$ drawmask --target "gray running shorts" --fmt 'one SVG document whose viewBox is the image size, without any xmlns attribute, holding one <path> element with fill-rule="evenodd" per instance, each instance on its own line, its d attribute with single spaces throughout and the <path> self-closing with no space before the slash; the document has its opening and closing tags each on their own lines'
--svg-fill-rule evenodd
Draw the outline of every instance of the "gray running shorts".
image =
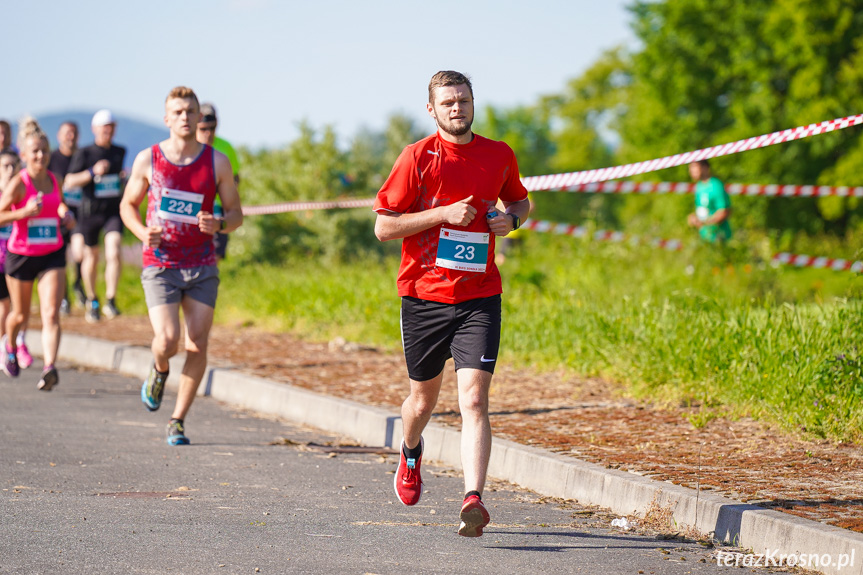
<svg viewBox="0 0 863 575">
<path fill-rule="evenodd" d="M 161 305 L 181 302 L 184 297 L 189 297 L 197 301 L 214 308 L 216 303 L 219 283 L 219 274 L 218 267 L 213 265 L 179 269 L 154 266 L 145 267 L 141 274 L 141 278 L 148 309 Z"/>
</svg>

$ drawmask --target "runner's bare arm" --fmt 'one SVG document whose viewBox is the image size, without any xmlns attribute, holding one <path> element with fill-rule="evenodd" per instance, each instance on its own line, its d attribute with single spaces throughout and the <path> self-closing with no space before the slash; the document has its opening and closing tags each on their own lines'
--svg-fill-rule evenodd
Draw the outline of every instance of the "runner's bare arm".
<svg viewBox="0 0 863 575">
<path fill-rule="evenodd" d="M 718 210 L 706 220 L 703 223 L 706 225 L 716 225 L 721 223 L 729 218 L 731 212 L 730 208 L 724 208 Z"/>
<path fill-rule="evenodd" d="M 399 214 L 394 212 L 378 212 L 375 227 L 375 235 L 381 241 L 405 238 L 426 230 L 443 223 L 459 226 L 466 226 L 476 217 L 477 209 L 470 205 L 473 195 L 463 200 L 446 206 L 441 206 L 420 212 Z"/>
<path fill-rule="evenodd" d="M 76 173 L 68 173 L 63 181 L 63 186 L 67 188 L 82 187 L 93 181 L 95 176 L 105 175 L 110 168 L 110 161 L 103 159 L 96 162 L 93 167 Z"/>
<path fill-rule="evenodd" d="M 223 208 L 223 214 L 222 221 L 216 220 L 212 214 L 202 212 L 198 215 L 199 225 L 202 232 L 213 234 L 220 232 L 227 233 L 233 231 L 242 225 L 243 219 L 240 200 L 232 169 L 227 156 L 214 150 L 214 161 L 216 174 L 217 192 Z M 220 229 L 223 221 L 225 226 Z"/>
<path fill-rule="evenodd" d="M 146 196 L 149 186 L 150 173 L 152 168 L 152 154 L 150 149 L 145 149 L 136 156 L 130 177 L 126 185 L 123 197 L 120 206 L 120 215 L 127 228 L 147 246 L 156 247 L 160 244 L 162 227 L 149 227 L 141 222 L 139 208 Z"/>
<path fill-rule="evenodd" d="M 0 197 L 0 227 L 11 223 L 37 214 L 41 208 L 34 197 L 23 207 L 16 210 L 11 209 L 12 204 L 20 201 L 26 195 L 26 188 L 21 178 L 19 173 L 12 178 Z"/>
</svg>

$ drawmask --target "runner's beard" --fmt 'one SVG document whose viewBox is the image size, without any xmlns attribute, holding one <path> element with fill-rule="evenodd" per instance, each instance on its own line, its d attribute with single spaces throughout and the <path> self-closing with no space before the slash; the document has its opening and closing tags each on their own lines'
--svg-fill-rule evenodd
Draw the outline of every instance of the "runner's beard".
<svg viewBox="0 0 863 575">
<path fill-rule="evenodd" d="M 458 120 L 453 121 L 448 118 L 442 119 L 436 116 L 436 120 L 439 128 L 445 132 L 453 136 L 461 136 L 471 131 L 472 119 Z"/>
</svg>

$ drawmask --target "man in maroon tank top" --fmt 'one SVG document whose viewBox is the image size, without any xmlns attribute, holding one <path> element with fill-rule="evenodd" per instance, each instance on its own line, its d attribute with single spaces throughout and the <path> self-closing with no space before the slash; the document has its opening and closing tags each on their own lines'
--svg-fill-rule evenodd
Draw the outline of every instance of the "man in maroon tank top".
<svg viewBox="0 0 863 575">
<path fill-rule="evenodd" d="M 206 368 L 208 337 L 212 324 L 219 280 L 215 254 L 214 233 L 230 233 L 242 224 L 243 216 L 231 166 L 227 157 L 196 140 L 196 131 L 200 110 L 198 99 L 189 87 L 176 87 L 167 96 L 165 122 L 170 132 L 168 139 L 139 153 L 135 159 L 120 207 L 123 223 L 144 243 L 142 281 L 154 335 L 152 346 L 154 360 L 149 374 L 142 387 L 141 396 L 146 408 L 151 411 L 159 410 L 169 370 L 169 359 L 178 353 L 180 334 L 179 310 L 183 309 L 186 331 L 185 343 L 186 359 L 179 381 L 179 393 L 168 429 L 167 441 L 171 445 L 187 445 L 189 441 L 185 434 L 184 422 Z M 213 217 L 213 206 L 217 196 L 223 206 L 223 218 Z M 144 198 L 148 199 L 146 222 L 140 222 L 139 208 Z"/>
</svg>

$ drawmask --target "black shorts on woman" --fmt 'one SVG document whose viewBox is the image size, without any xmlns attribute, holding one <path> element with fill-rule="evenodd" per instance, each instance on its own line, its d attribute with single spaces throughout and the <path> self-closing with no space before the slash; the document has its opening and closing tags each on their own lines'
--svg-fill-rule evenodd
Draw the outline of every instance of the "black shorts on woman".
<svg viewBox="0 0 863 575">
<path fill-rule="evenodd" d="M 30 282 L 34 281 L 45 272 L 52 269 L 64 269 L 66 266 L 66 247 L 64 244 L 61 248 L 53 252 L 39 256 L 28 256 L 7 252 L 5 267 L 5 275 L 21 281 Z"/>
</svg>

